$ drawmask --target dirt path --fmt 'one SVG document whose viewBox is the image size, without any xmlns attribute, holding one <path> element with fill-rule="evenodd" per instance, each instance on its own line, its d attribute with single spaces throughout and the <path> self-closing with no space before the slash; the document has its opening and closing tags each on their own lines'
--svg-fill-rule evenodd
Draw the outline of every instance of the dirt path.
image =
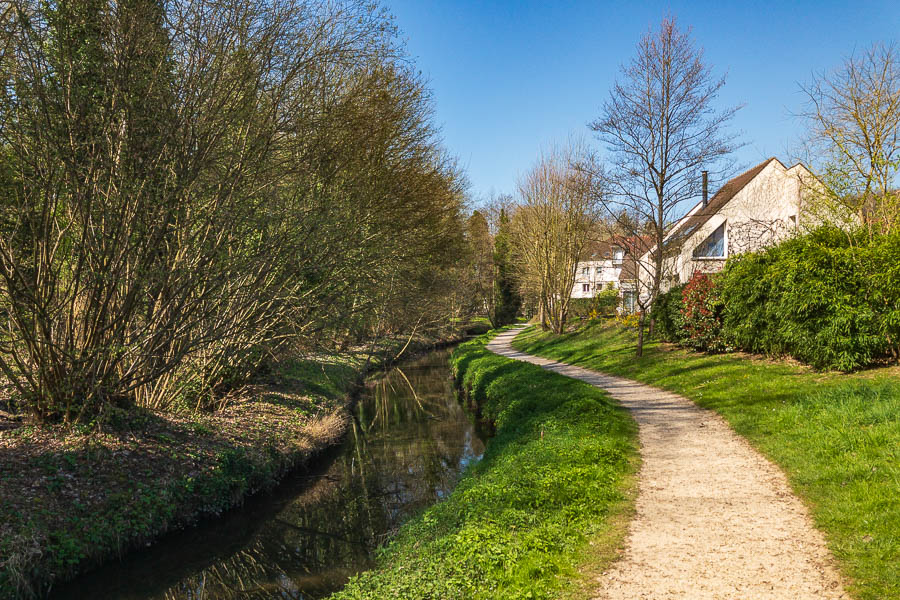
<svg viewBox="0 0 900 600">
<path fill-rule="evenodd" d="M 698 407 L 684 397 L 628 380 L 518 352 L 509 345 L 519 330 L 511 330 L 496 337 L 487 348 L 509 358 L 526 361 L 602 388 L 631 411 L 639 426 L 642 462 L 635 518 L 630 525 L 625 553 L 600 580 L 598 599 L 686 600 L 725 599 L 756 600 L 817 600 L 847 598 L 821 534 L 814 528 L 803 504 L 792 494 L 782 473 L 733 432 L 720 416 Z"/>
</svg>

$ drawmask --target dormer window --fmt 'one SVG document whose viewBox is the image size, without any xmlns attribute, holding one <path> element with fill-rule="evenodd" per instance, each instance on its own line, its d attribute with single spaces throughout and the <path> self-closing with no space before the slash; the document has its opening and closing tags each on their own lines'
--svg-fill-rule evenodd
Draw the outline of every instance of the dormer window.
<svg viewBox="0 0 900 600">
<path fill-rule="evenodd" d="M 693 258 L 725 258 L 725 222 L 715 230 L 700 244 L 693 250 Z"/>
<path fill-rule="evenodd" d="M 613 252 L 613 263 L 621 263 L 624 259 L 624 249 L 615 248 Z"/>
</svg>

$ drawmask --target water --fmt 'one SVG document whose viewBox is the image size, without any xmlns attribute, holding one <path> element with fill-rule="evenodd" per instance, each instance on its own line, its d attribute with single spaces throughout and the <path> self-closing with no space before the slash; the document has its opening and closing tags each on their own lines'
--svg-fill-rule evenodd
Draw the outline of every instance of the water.
<svg viewBox="0 0 900 600">
<path fill-rule="evenodd" d="M 391 370 L 369 382 L 356 407 L 354 422 L 344 443 L 318 459 L 316 469 L 289 478 L 272 493 L 250 499 L 243 508 L 189 530 L 170 535 L 153 546 L 84 575 L 53 594 L 56 599 L 87 598 L 118 600 L 319 599 L 341 588 L 351 575 L 372 566 L 372 552 L 411 516 L 451 492 L 464 468 L 483 454 L 483 441 L 455 397 L 448 364 L 448 351 L 436 351 Z"/>
</svg>

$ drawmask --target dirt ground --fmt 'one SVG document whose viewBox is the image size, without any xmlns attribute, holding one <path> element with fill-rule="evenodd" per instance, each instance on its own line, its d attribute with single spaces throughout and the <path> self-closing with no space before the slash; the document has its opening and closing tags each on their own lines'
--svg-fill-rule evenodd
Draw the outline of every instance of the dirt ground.
<svg viewBox="0 0 900 600">
<path fill-rule="evenodd" d="M 623 556 L 600 579 L 597 600 L 739 599 L 744 600 L 825 600 L 848 598 L 821 533 L 814 528 L 805 506 L 792 493 L 783 474 L 740 437 L 715 413 L 698 407 L 687 398 L 628 380 L 518 352 L 509 345 L 519 330 L 511 330 L 496 337 L 487 348 L 503 356 L 536 364 L 547 369 L 601 387 L 630 411 L 639 425 L 642 463 L 635 517 L 631 523 Z"/>
</svg>

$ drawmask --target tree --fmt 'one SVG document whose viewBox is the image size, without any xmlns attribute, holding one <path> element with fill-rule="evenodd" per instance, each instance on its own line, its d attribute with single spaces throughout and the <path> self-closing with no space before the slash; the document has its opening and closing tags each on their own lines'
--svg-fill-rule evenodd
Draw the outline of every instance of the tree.
<svg viewBox="0 0 900 600">
<path fill-rule="evenodd" d="M 665 276 L 666 252 L 678 240 L 666 240 L 667 227 L 675 220 L 685 201 L 699 196 L 702 170 L 708 171 L 713 179 L 721 178 L 728 168 L 722 160 L 736 148 L 734 136 L 725 133 L 725 128 L 740 106 L 717 111 L 714 104 L 726 79 L 713 77 L 711 68 L 704 63 L 703 50 L 697 48 L 688 31 L 680 31 L 674 18 L 665 18 L 657 31 L 648 31 L 638 43 L 636 56 L 626 65 L 603 107 L 601 116 L 589 125 L 609 150 L 611 165 L 607 173 L 609 188 L 605 206 L 608 216 L 621 221 L 620 228 L 627 237 L 639 237 L 649 230 L 652 247 L 645 260 L 634 259 L 637 304 L 640 315 L 638 355 L 642 353 L 645 318 L 652 303 L 658 295 Z"/>
<path fill-rule="evenodd" d="M 579 166 L 587 154 L 581 145 L 570 144 L 566 147 L 555 149 L 546 155 L 524 176 L 519 185 L 521 201 L 514 214 L 511 239 L 520 286 L 524 294 L 537 300 L 542 325 L 559 334 L 565 331 L 578 262 L 599 219 L 598 201 L 603 197 L 596 193 L 592 171 Z"/>
<path fill-rule="evenodd" d="M 805 157 L 816 177 L 810 209 L 819 218 L 845 225 L 863 224 L 871 233 L 896 231 L 900 226 L 900 194 L 898 176 L 900 172 L 900 49 L 895 45 L 876 44 L 860 54 L 851 56 L 839 69 L 815 76 L 811 84 L 800 87 L 809 100 L 803 115 L 808 123 Z"/>
<path fill-rule="evenodd" d="M 493 256 L 494 272 L 492 310 L 489 317 L 494 328 L 501 327 L 515 322 L 522 305 L 522 299 L 519 293 L 511 254 L 510 241 L 510 221 L 507 215 L 506 208 L 501 207 L 498 217 L 497 231 L 494 240 Z"/>
<path fill-rule="evenodd" d="M 0 314 L 0 372 L 16 391 L 16 400 L 38 420 L 80 420 L 114 403 L 168 409 L 176 405 L 215 408 L 228 391 L 246 381 L 268 356 L 296 347 L 317 347 L 446 325 L 451 310 L 446 292 L 455 284 L 453 268 L 463 244 L 463 177 L 439 143 L 427 88 L 401 51 L 391 20 L 376 6 L 355 0 L 323 3 L 312 0 L 149 0 L 53 2 L 10 0 L 0 8 Z"/>
<path fill-rule="evenodd" d="M 467 221 L 467 238 L 471 262 L 470 266 L 471 288 L 469 292 L 471 301 L 474 303 L 473 310 L 489 316 L 493 314 L 493 290 L 495 274 L 495 268 L 493 260 L 493 241 L 491 237 L 487 219 L 482 212 L 475 210 Z"/>
</svg>

